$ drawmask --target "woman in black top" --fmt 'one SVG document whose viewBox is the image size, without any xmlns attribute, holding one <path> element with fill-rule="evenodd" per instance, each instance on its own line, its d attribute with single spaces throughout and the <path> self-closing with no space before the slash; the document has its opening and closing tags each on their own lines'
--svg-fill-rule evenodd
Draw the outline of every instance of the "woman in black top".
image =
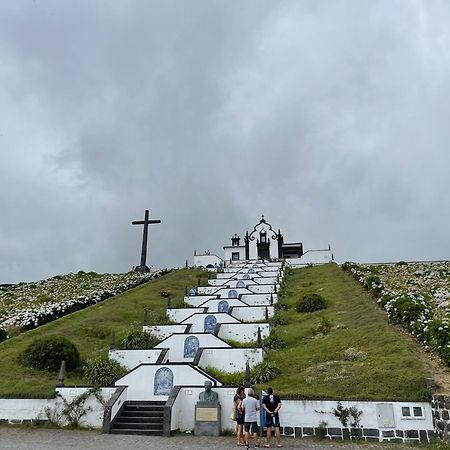
<svg viewBox="0 0 450 450">
<path fill-rule="evenodd" d="M 246 397 L 245 390 L 244 386 L 239 386 L 233 399 L 233 403 L 235 411 L 236 428 L 237 446 L 246 445 L 244 437 L 243 429 L 244 421 L 244 412 L 242 406 L 242 400 Z"/>
</svg>

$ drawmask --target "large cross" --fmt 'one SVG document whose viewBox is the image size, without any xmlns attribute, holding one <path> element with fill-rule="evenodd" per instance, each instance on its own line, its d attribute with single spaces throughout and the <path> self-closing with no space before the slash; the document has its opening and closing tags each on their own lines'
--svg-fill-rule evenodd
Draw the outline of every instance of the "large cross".
<svg viewBox="0 0 450 450">
<path fill-rule="evenodd" d="M 136 221 L 132 221 L 132 224 L 139 225 L 144 225 L 143 234 L 142 247 L 141 256 L 141 260 L 140 265 L 135 268 L 135 271 L 142 273 L 150 272 L 149 268 L 146 264 L 147 252 L 148 230 L 148 225 L 151 224 L 161 223 L 161 220 L 149 220 L 149 210 L 145 210 L 145 216 L 143 222 L 142 220 Z"/>
</svg>

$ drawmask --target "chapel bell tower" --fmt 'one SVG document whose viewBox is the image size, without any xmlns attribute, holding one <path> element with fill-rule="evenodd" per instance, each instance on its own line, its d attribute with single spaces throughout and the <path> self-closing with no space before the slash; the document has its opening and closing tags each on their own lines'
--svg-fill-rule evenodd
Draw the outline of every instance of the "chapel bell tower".
<svg viewBox="0 0 450 450">
<path fill-rule="evenodd" d="M 260 236 L 258 240 L 257 241 L 257 248 L 258 258 L 265 259 L 270 259 L 270 241 L 267 237 L 267 233 L 264 228 L 260 231 Z"/>
</svg>

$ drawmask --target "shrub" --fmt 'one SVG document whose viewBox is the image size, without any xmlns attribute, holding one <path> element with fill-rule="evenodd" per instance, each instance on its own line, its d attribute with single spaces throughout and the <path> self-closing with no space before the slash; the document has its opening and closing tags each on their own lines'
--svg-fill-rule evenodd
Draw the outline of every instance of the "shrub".
<svg viewBox="0 0 450 450">
<path fill-rule="evenodd" d="M 288 310 L 288 305 L 282 302 L 279 301 L 274 304 L 274 309 L 277 311 L 284 311 Z"/>
<path fill-rule="evenodd" d="M 87 364 L 84 368 L 84 375 L 87 382 L 95 386 L 111 386 L 116 381 L 127 373 L 128 369 L 116 361 L 108 359 L 107 357 L 98 357 Z"/>
<path fill-rule="evenodd" d="M 383 289 L 382 285 L 382 281 L 378 275 L 369 275 L 365 280 L 364 285 L 365 283 L 365 287 L 374 295 L 377 296 L 381 294 Z"/>
<path fill-rule="evenodd" d="M 268 320 L 268 321 L 272 328 L 273 327 L 274 327 L 282 325 L 287 325 L 289 322 L 289 320 L 286 315 L 283 314 L 278 311 Z"/>
<path fill-rule="evenodd" d="M 0 329 L 0 342 L 2 342 L 7 339 L 7 334 L 6 330 L 5 330 L 1 328 Z"/>
<path fill-rule="evenodd" d="M 147 332 L 139 331 L 132 331 L 127 334 L 121 342 L 120 347 L 123 349 L 131 350 L 142 349 L 151 349 L 155 346 L 161 342 L 158 338 Z"/>
<path fill-rule="evenodd" d="M 431 345 L 443 361 L 448 365 L 450 365 L 450 335 L 449 324 L 447 319 L 440 320 L 436 319 L 431 322 L 428 327 L 430 337 L 430 341 Z"/>
<path fill-rule="evenodd" d="M 424 324 L 427 323 L 430 318 L 431 312 L 431 307 L 423 296 L 407 293 L 399 296 L 387 302 L 384 307 L 393 323 L 396 324 L 402 325 L 413 334 L 421 341 L 428 341 L 428 331 Z"/>
<path fill-rule="evenodd" d="M 80 356 L 78 350 L 74 344 L 66 338 L 61 336 L 51 336 L 44 338 L 36 339 L 28 346 L 20 356 L 21 363 L 31 368 L 44 370 L 55 371 L 59 369 L 63 360 L 66 362 L 66 370 L 71 371 L 80 365 Z"/>
<path fill-rule="evenodd" d="M 251 371 L 251 384 L 258 384 L 265 383 L 276 377 L 281 371 L 278 366 L 271 362 L 265 361 L 253 367 Z"/>
<path fill-rule="evenodd" d="M 281 339 L 279 337 L 273 336 L 268 336 L 263 342 L 263 348 L 267 350 L 272 350 L 284 348 L 286 347 L 286 343 Z"/>
<path fill-rule="evenodd" d="M 324 298 L 318 294 L 317 293 L 306 295 L 297 301 L 297 312 L 312 312 L 327 308 L 326 307 L 326 302 Z"/>
<path fill-rule="evenodd" d="M 313 329 L 313 334 L 326 335 L 328 334 L 332 326 L 331 322 L 325 317 L 321 317 L 319 322 Z"/>
</svg>

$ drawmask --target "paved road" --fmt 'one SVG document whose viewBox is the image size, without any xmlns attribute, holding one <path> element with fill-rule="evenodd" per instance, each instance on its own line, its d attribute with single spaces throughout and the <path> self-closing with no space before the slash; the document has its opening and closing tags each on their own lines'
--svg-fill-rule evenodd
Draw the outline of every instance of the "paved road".
<svg viewBox="0 0 450 450">
<path fill-rule="evenodd" d="M 178 435 L 170 438 L 139 436 L 115 435 L 103 435 L 96 431 L 63 430 L 39 428 L 7 427 L 3 425 L 0 429 L 0 450 L 60 450 L 71 449 L 94 450 L 157 450 L 161 449 L 168 450 L 199 450 L 213 447 L 214 450 L 225 450 L 246 448 L 236 446 L 234 437 L 220 437 L 216 438 L 196 437 L 189 435 Z M 323 450 L 348 450 L 352 449 L 367 450 L 388 448 L 393 449 L 404 449 L 406 446 L 394 445 L 386 445 L 374 443 L 360 445 L 340 442 L 323 442 L 304 440 L 297 440 L 286 438 L 284 440 L 285 448 Z"/>
</svg>

